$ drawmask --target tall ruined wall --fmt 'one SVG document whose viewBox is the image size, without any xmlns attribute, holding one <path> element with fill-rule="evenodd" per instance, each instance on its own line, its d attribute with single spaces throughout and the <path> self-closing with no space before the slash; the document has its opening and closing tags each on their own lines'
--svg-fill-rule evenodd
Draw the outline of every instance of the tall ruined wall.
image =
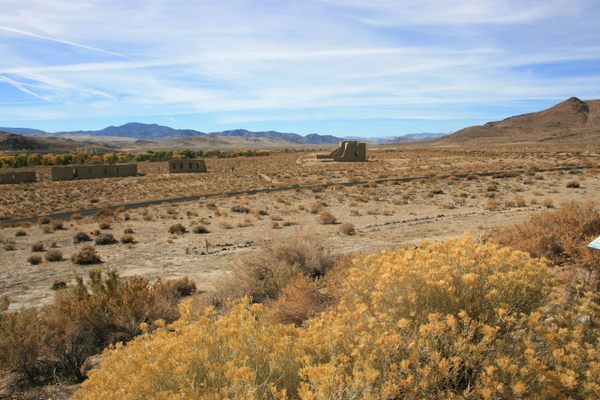
<svg viewBox="0 0 600 400">
<path fill-rule="evenodd" d="M 366 148 L 366 143 L 362 142 L 354 141 L 342 141 L 339 146 L 332 154 L 332 158 L 336 161 L 348 161 L 352 162 L 359 161 L 367 161 Z"/>
</svg>

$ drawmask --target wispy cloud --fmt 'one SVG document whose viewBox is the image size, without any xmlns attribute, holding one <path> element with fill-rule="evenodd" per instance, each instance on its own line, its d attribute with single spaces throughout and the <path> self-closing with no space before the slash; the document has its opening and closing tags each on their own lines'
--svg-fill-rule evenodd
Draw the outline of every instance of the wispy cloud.
<svg viewBox="0 0 600 400">
<path fill-rule="evenodd" d="M 32 32 L 14 28 L 6 26 L 0 26 L 0 30 L 6 32 L 29 37 L 57 43 L 74 47 L 87 50 L 104 54 L 116 56 L 121 57 L 125 57 L 124 55 L 114 52 L 90 46 L 70 41 L 43 35 Z"/>
</svg>

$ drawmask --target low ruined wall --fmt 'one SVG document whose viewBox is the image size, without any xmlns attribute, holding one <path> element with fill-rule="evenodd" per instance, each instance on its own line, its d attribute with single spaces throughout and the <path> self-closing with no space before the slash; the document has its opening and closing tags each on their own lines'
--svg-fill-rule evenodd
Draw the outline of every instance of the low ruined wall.
<svg viewBox="0 0 600 400">
<path fill-rule="evenodd" d="M 60 166 L 52 168 L 52 180 L 57 181 L 79 179 L 95 179 L 115 177 L 137 176 L 137 164 L 108 164 L 106 165 L 92 165 L 70 166 Z"/>
<path fill-rule="evenodd" d="M 18 170 L 0 170 L 0 184 L 9 184 L 28 183 L 36 181 L 36 175 L 35 171 L 28 170 L 24 171 Z"/>
<path fill-rule="evenodd" d="M 182 159 L 180 160 L 170 160 L 168 163 L 169 173 L 200 173 L 207 172 L 207 169 L 204 160 L 200 159 Z"/>
<path fill-rule="evenodd" d="M 113 172 L 115 177 L 120 177 L 137 176 L 138 173 L 137 164 L 133 163 L 131 164 L 116 164 Z"/>
</svg>

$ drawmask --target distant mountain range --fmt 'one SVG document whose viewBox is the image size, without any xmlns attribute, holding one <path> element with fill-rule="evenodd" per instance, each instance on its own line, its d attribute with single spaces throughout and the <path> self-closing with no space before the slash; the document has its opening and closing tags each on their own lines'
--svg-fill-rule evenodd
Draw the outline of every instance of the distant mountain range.
<svg viewBox="0 0 600 400">
<path fill-rule="evenodd" d="M 171 127 L 154 124 L 132 122 L 119 126 L 110 126 L 100 130 L 81 131 L 49 132 L 35 129 L 21 128 L 0 127 L 0 131 L 13 134 L 22 135 L 32 138 L 47 138 L 51 137 L 71 140 L 76 142 L 95 143 L 99 145 L 127 147 L 127 142 L 139 147 L 159 147 L 180 148 L 189 146 L 194 148 L 203 147 L 217 148 L 254 147 L 284 147 L 298 145 L 333 145 L 343 140 L 353 139 L 385 144 L 409 142 L 434 139 L 444 135 L 437 133 L 420 133 L 388 138 L 345 138 L 314 133 L 303 136 L 295 133 L 286 133 L 274 131 L 263 131 L 255 132 L 243 129 L 229 130 L 209 133 L 188 129 L 175 129 Z M 17 144 L 8 146 L 16 150 Z M 25 146 L 31 146 L 22 141 Z"/>
<path fill-rule="evenodd" d="M 24 135 L 47 136 L 79 136 L 116 137 L 130 138 L 139 140 L 162 141 L 170 141 L 193 137 L 235 137 L 251 139 L 267 139 L 284 141 L 299 144 L 332 144 L 337 143 L 344 139 L 330 135 L 321 135 L 314 133 L 304 136 L 294 133 L 285 133 L 274 131 L 254 132 L 242 129 L 224 131 L 207 133 L 189 129 L 176 129 L 166 126 L 155 124 L 148 124 L 132 122 L 119 126 L 110 126 L 101 130 L 87 131 L 49 132 L 26 128 L 18 128 L 0 127 L 0 131 Z"/>
<path fill-rule="evenodd" d="M 444 145 L 485 145 L 530 143 L 535 144 L 548 143 L 571 144 L 600 144 L 600 100 L 594 100 L 582 101 L 575 96 L 548 109 L 537 112 L 510 117 L 500 121 L 489 122 L 480 126 L 474 126 L 462 129 L 452 134 L 439 139 L 435 144 Z"/>
</svg>

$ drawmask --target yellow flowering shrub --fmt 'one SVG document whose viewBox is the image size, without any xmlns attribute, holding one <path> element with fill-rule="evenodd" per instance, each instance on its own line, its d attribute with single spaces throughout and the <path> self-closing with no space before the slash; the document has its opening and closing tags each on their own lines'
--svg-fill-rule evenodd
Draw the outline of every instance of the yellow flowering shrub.
<svg viewBox="0 0 600 400">
<path fill-rule="evenodd" d="M 264 315 L 263 307 L 258 304 L 250 305 L 246 298 L 232 305 L 229 313 L 220 318 L 213 309 L 201 314 L 193 312 L 187 304 L 181 306 L 182 319 L 150 334 L 146 333 L 125 346 L 117 346 L 104 352 L 102 369 L 92 372 L 89 380 L 83 383 L 82 388 L 76 395 L 75 399 L 216 399 L 285 398 L 296 394 L 286 389 L 297 387 L 299 360 L 295 352 L 296 331 L 292 325 L 269 325 Z"/>
<path fill-rule="evenodd" d="M 440 243 L 424 243 L 414 248 L 388 252 L 358 260 L 344 276 L 337 306 L 307 321 L 300 327 L 269 322 L 261 305 L 250 305 L 247 300 L 235 303 L 228 314 L 219 317 L 214 311 L 200 315 L 184 305 L 178 322 L 136 339 L 126 345 L 105 352 L 101 369 L 95 372 L 76 395 L 76 399 L 164 399 L 267 399 L 271 398 L 330 399 L 383 399 L 464 398 L 475 399 L 552 398 L 596 398 L 600 397 L 599 307 L 590 297 L 567 298 L 551 267 L 523 253 L 465 237 Z"/>
<path fill-rule="evenodd" d="M 309 322 L 308 328 L 299 336 L 299 347 L 304 354 L 300 395 L 302 399 L 491 398 L 514 398 L 521 397 L 555 398 L 567 396 L 592 398 L 599 395 L 598 309 L 597 305 L 584 299 L 575 307 L 564 303 L 552 271 L 544 262 L 531 258 L 526 253 L 475 242 L 466 237 L 441 243 L 423 244 L 413 249 L 390 252 L 365 259 L 351 271 L 338 307 Z"/>
</svg>

